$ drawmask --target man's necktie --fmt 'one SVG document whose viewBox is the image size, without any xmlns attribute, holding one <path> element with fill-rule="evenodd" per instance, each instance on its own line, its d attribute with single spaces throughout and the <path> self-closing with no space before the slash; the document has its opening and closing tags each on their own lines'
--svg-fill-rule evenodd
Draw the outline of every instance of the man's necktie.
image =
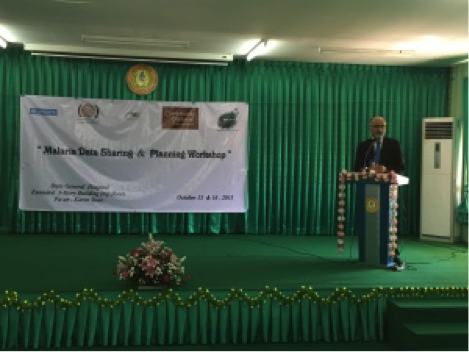
<svg viewBox="0 0 469 352">
<path fill-rule="evenodd" d="M 381 149 L 381 141 L 377 141 L 376 144 L 375 155 L 374 160 L 375 164 L 378 164 L 380 159 Z"/>
</svg>

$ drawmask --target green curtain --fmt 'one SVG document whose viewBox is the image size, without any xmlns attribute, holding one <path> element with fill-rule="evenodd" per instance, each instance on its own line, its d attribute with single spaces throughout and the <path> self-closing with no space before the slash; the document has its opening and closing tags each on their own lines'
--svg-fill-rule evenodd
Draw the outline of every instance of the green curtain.
<svg viewBox="0 0 469 352">
<path fill-rule="evenodd" d="M 468 224 L 468 100 L 469 96 L 468 87 L 468 77 L 465 77 L 463 81 L 463 87 L 462 91 L 463 95 L 462 99 L 463 103 L 463 117 L 462 121 L 463 137 L 463 191 L 462 201 L 458 208 L 458 221 L 461 223 Z"/>
<path fill-rule="evenodd" d="M 205 299 L 201 299 L 190 305 L 181 305 L 181 302 L 173 299 L 162 299 L 152 304 L 152 298 L 146 297 L 150 304 L 142 304 L 133 300 L 120 298 L 118 304 L 110 305 L 95 299 L 82 299 L 80 304 L 68 307 L 61 307 L 49 301 L 31 308 L 17 309 L 14 305 L 0 306 L 0 350 L 21 349 L 40 349 L 84 347 L 111 346 L 133 346 L 201 344 L 291 343 L 302 342 L 375 341 L 384 339 L 387 298 L 383 296 L 364 300 L 360 302 L 345 298 L 331 302 L 325 299 L 317 301 L 308 297 L 296 298 L 293 303 L 283 304 L 278 298 L 265 298 L 261 304 L 251 306 L 241 299 L 236 297 L 228 300 L 229 291 L 215 293 L 216 299 L 224 305 L 217 306 Z M 115 300 L 112 294 L 104 294 L 101 299 Z M 260 292 L 245 292 L 252 297 L 260 296 Z M 28 301 L 35 301 L 35 296 L 27 296 Z M 287 292 L 288 296 L 292 296 L 292 292 Z"/>
<path fill-rule="evenodd" d="M 258 61 L 235 61 L 227 67 L 167 64 L 153 64 L 159 75 L 159 87 L 152 93 L 143 97 L 134 94 L 126 87 L 125 74 L 134 63 L 32 56 L 18 47 L 0 51 L 0 154 L 2 194 L 0 198 L 0 231 L 5 233 L 81 233 L 85 234 L 158 233 L 193 233 L 210 234 L 233 233 L 302 235 L 334 235 L 337 177 L 340 170 L 352 168 L 356 143 L 368 137 L 367 125 L 370 117 L 380 115 L 388 119 L 388 135 L 401 141 L 407 163 L 405 174 L 411 178 L 411 184 L 401 189 L 399 230 L 401 234 L 419 234 L 419 218 L 421 147 L 421 119 L 427 116 L 446 116 L 449 74 L 448 68 L 408 67 Z M 85 98 L 122 99 L 174 101 L 243 101 L 250 104 L 248 171 L 248 211 L 244 214 L 181 214 L 23 212 L 18 209 L 20 95 L 42 95 Z M 353 221 L 347 221 L 348 233 L 354 233 Z M 353 209 L 348 209 L 348 219 L 354 219 Z"/>
<path fill-rule="evenodd" d="M 463 83 L 463 122 L 462 126 L 463 130 L 463 142 L 464 146 L 463 153 L 463 178 L 465 186 L 467 187 L 468 183 L 468 125 L 468 101 L 469 97 L 468 86 L 469 86 L 468 81 L 468 77 L 465 77 Z"/>
</svg>

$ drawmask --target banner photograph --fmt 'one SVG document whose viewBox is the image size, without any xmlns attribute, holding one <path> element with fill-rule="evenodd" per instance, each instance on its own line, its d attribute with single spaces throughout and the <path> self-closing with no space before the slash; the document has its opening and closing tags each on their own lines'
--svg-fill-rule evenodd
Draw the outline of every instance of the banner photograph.
<svg viewBox="0 0 469 352">
<path fill-rule="evenodd" d="M 246 194 L 247 162 L 247 132 L 249 109 L 248 104 L 237 102 L 208 103 L 138 101 L 64 98 L 35 96 L 21 96 L 21 122 L 20 183 L 19 207 L 23 210 L 45 211 L 138 212 L 245 212 L 247 208 Z"/>
</svg>

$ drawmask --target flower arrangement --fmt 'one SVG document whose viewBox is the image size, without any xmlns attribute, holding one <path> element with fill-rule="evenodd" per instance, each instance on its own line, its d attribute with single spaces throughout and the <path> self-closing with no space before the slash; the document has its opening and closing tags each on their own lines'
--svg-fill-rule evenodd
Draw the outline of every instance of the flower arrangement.
<svg viewBox="0 0 469 352">
<path fill-rule="evenodd" d="M 337 248 L 339 252 L 343 252 L 344 248 L 344 241 L 346 233 L 345 229 L 346 211 L 346 182 L 365 180 L 378 182 L 391 183 L 389 198 L 390 199 L 389 208 L 389 244 L 388 257 L 393 258 L 397 245 L 397 213 L 398 204 L 397 200 L 398 196 L 397 187 L 397 174 L 393 171 L 389 172 L 389 174 L 383 174 L 377 173 L 373 170 L 358 172 L 349 172 L 344 169 L 339 175 L 339 186 L 337 206 Z"/>
<path fill-rule="evenodd" d="M 142 242 L 139 248 L 130 251 L 127 255 L 118 257 L 117 271 L 114 273 L 119 276 L 119 279 L 133 282 L 141 286 L 163 286 L 178 285 L 182 283 L 186 277 L 189 280 L 190 276 L 184 276 L 185 270 L 183 264 L 186 257 L 178 258 L 170 248 L 164 246 L 164 241 L 155 241 L 150 233 L 148 242 Z"/>
</svg>

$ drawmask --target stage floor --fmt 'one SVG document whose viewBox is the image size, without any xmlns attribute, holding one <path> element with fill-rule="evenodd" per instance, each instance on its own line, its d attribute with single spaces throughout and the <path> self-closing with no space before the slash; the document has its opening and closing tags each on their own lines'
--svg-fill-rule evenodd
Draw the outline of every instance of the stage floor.
<svg viewBox="0 0 469 352">
<path fill-rule="evenodd" d="M 413 238 L 400 237 L 401 256 L 408 268 L 400 273 L 382 268 L 369 267 L 358 263 L 358 239 L 346 238 L 344 253 L 338 253 L 336 249 L 336 238 L 328 236 L 308 237 L 304 236 L 238 235 L 154 235 L 155 240 L 163 240 L 179 257 L 186 256 L 185 269 L 193 278 L 176 290 L 193 291 L 200 287 L 212 290 L 228 290 L 232 288 L 241 288 L 245 290 L 261 290 L 267 286 L 276 287 L 280 290 L 295 290 L 303 286 L 310 286 L 319 291 L 343 287 L 354 290 L 378 287 L 468 287 L 468 266 L 467 243 L 455 245 L 421 241 Z M 1 258 L 0 290 L 16 291 L 21 294 L 42 293 L 52 290 L 59 292 L 79 292 L 86 288 L 98 291 L 121 291 L 129 289 L 129 285 L 112 275 L 117 263 L 117 257 L 137 248 L 148 237 L 140 235 L 12 235 L 0 235 Z"/>
</svg>

